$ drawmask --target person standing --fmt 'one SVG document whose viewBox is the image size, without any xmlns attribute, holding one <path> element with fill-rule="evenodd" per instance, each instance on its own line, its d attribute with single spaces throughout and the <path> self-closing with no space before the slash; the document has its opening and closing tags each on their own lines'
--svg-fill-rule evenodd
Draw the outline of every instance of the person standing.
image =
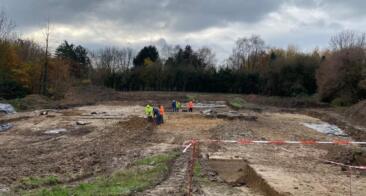
<svg viewBox="0 0 366 196">
<path fill-rule="evenodd" d="M 145 115 L 146 115 L 149 122 L 152 122 L 153 120 L 153 107 L 149 104 L 147 104 L 145 108 Z"/>
<path fill-rule="evenodd" d="M 155 107 L 153 109 L 153 113 L 155 121 L 156 126 L 157 125 L 160 125 L 161 119 L 160 111 L 159 108 Z"/>
<path fill-rule="evenodd" d="M 187 105 L 188 110 L 189 112 L 193 112 L 193 101 L 189 101 Z"/>
<path fill-rule="evenodd" d="M 161 104 L 159 108 L 161 118 L 160 119 L 160 123 L 163 124 L 164 123 L 164 119 L 165 111 L 163 106 Z"/>
<path fill-rule="evenodd" d="M 179 112 L 181 108 L 181 102 L 177 101 L 176 104 L 177 112 Z"/>
<path fill-rule="evenodd" d="M 172 102 L 172 106 L 173 112 L 176 112 L 177 110 L 176 100 L 173 100 Z"/>
</svg>

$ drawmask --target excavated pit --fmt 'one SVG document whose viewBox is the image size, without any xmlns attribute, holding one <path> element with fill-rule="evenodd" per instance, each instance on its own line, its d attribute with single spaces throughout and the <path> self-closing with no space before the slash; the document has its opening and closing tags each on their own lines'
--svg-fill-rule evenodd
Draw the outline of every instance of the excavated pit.
<svg viewBox="0 0 366 196">
<path fill-rule="evenodd" d="M 281 193 L 277 191 L 272 187 L 251 167 L 247 161 L 243 160 L 235 160 L 215 159 L 211 159 L 207 161 L 208 167 L 214 171 L 223 181 L 231 186 L 236 187 L 246 186 L 254 191 L 264 195 L 279 196 L 288 196 L 292 194 L 287 193 Z"/>
</svg>

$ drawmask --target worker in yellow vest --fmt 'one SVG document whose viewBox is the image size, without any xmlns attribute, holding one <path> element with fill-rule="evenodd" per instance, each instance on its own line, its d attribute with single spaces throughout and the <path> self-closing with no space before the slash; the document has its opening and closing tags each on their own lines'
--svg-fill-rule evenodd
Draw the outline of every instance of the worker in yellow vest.
<svg viewBox="0 0 366 196">
<path fill-rule="evenodd" d="M 145 114 L 147 117 L 148 121 L 152 122 L 153 120 L 153 107 L 149 104 L 147 104 L 145 108 Z"/>
</svg>

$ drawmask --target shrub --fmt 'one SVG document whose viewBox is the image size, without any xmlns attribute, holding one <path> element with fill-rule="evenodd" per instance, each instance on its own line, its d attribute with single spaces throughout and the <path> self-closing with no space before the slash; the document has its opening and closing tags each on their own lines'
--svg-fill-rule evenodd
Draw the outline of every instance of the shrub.
<svg viewBox="0 0 366 196">
<path fill-rule="evenodd" d="M 24 97 L 28 94 L 28 89 L 25 88 L 15 81 L 9 80 L 5 80 L 7 81 L 0 81 L 0 98 L 9 99 L 23 98 Z"/>
</svg>

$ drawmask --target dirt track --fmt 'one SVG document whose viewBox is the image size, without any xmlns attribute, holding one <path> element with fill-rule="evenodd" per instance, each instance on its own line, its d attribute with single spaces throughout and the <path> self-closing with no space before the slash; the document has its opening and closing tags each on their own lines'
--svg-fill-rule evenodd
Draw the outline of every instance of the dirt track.
<svg viewBox="0 0 366 196">
<path fill-rule="evenodd" d="M 300 123 L 309 122 L 320 122 L 319 119 L 300 114 L 272 112 L 259 113 L 251 111 L 241 111 L 258 117 L 256 121 L 236 120 L 232 121 L 214 118 L 207 118 L 197 113 L 168 113 L 165 124 L 159 127 L 155 127 L 142 118 L 143 106 L 124 106 L 126 102 L 114 102 L 106 105 L 88 106 L 63 110 L 48 111 L 48 115 L 39 115 L 40 111 L 24 113 L 19 113 L 15 116 L 3 118 L 2 121 L 12 121 L 16 127 L 0 135 L 0 185 L 9 187 L 14 186 L 19 179 L 27 176 L 58 175 L 65 184 L 76 183 L 89 180 L 98 175 L 105 175 L 117 169 L 122 169 L 126 167 L 134 160 L 149 155 L 173 150 L 181 147 L 182 143 L 193 138 L 200 139 L 237 139 L 242 138 L 268 140 L 299 140 L 310 139 L 331 141 L 339 138 L 322 134 L 305 127 Z M 357 147 L 335 146 L 326 146 L 316 145 L 312 146 L 290 145 L 277 146 L 267 145 L 201 145 L 201 156 L 202 173 L 200 177 L 195 177 L 195 195 L 345 195 L 349 194 L 349 179 L 341 167 L 322 163 L 318 159 L 322 158 L 342 162 L 348 164 L 363 164 L 364 154 L 355 158 L 353 152 L 361 149 Z M 146 195 L 179 195 L 185 192 L 186 180 L 183 175 L 186 171 L 187 156 L 180 156 L 172 166 L 170 175 L 156 187 L 145 191 Z M 359 172 L 353 171 L 353 195 L 363 195 L 366 191 L 366 176 Z M 45 131 L 57 128 L 66 128 L 67 132 L 56 134 L 46 134 Z M 241 173 L 239 183 L 229 183 L 227 178 L 237 178 L 231 174 Z M 76 121 L 91 123 L 83 126 L 76 125 Z"/>
</svg>

